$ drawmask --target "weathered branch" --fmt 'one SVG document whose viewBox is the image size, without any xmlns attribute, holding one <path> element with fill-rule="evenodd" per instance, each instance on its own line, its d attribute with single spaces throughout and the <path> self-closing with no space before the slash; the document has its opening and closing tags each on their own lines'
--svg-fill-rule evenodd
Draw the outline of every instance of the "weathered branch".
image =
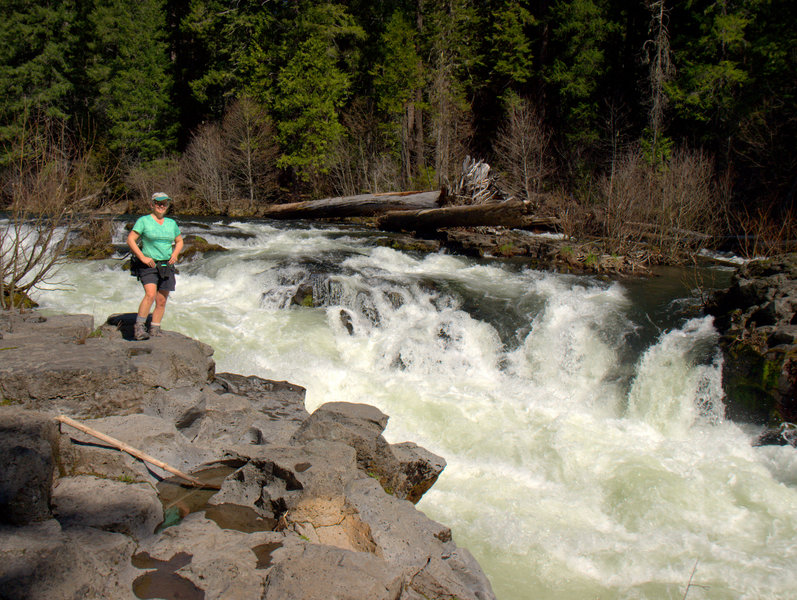
<svg viewBox="0 0 797 600">
<path fill-rule="evenodd" d="M 378 218 L 377 223 L 381 229 L 391 231 L 426 231 L 451 227 L 494 226 L 502 226 L 516 228 L 536 228 L 550 231 L 558 228 L 559 220 L 552 217 L 537 217 L 531 213 L 531 203 L 514 199 L 499 203 L 450 207 L 412 211 L 390 212 Z"/>
<path fill-rule="evenodd" d="M 133 447 L 128 444 L 94 429 L 80 422 L 74 420 L 64 415 L 58 415 L 55 420 L 68 425 L 96 438 L 138 459 L 149 463 L 169 472 L 198 487 L 219 487 L 201 481 L 190 475 L 184 473 L 162 461 L 149 455 L 138 449 Z"/>
<path fill-rule="evenodd" d="M 437 207 L 443 195 L 441 191 L 423 192 L 366 194 L 344 197 L 339 197 L 317 200 L 267 206 L 258 212 L 258 217 L 277 219 L 317 218 L 327 218 L 375 216 L 392 211 L 427 209 Z"/>
</svg>

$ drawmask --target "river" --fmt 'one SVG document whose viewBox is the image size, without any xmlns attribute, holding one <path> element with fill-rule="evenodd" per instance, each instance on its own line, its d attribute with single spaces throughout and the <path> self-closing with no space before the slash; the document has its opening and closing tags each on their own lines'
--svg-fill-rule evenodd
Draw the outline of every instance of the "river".
<svg viewBox="0 0 797 600">
<path fill-rule="evenodd" d="M 785 599 L 797 596 L 797 454 L 792 448 L 752 448 L 753 429 L 725 420 L 717 335 L 710 319 L 699 315 L 696 286 L 727 281 L 727 272 L 705 270 L 698 280 L 687 271 L 673 270 L 655 279 L 613 281 L 535 271 L 513 260 L 477 260 L 440 253 L 425 255 L 401 252 L 376 244 L 382 235 L 353 226 L 247 222 L 182 222 L 183 233 L 196 233 L 230 250 L 180 265 L 177 290 L 171 296 L 163 326 L 213 345 L 218 370 L 290 381 L 306 387 L 308 411 L 332 400 L 373 404 L 391 417 L 385 435 L 390 442 L 411 440 L 444 457 L 449 466 L 418 506 L 430 517 L 451 527 L 457 544 L 469 548 L 487 572 L 499 600 L 542 599 Z M 111 313 L 134 312 L 141 296 L 140 285 L 121 269 L 121 259 L 65 264 L 59 278 L 69 284 L 36 295 L 43 309 L 93 314 L 99 324 Z M 317 307 L 290 306 L 290 300 L 301 282 L 312 284 Z M 125 232 L 119 224 L 116 241 L 121 243 Z"/>
</svg>

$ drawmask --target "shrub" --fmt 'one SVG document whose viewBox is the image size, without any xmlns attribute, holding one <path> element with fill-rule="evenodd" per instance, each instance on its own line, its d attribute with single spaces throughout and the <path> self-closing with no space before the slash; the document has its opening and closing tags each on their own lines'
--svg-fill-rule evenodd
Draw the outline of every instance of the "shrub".
<svg viewBox="0 0 797 600">
<path fill-rule="evenodd" d="M 8 222 L 0 225 L 0 306 L 6 309 L 15 308 L 30 291 L 51 282 L 64 256 L 67 240 L 76 220 L 77 211 L 88 202 L 93 202 L 105 184 L 94 176 L 91 169 L 90 151 L 76 143 L 63 122 L 51 118 L 34 116 L 27 119 L 3 153 L 10 158 L 0 175 L 3 204 L 9 208 Z"/>
</svg>

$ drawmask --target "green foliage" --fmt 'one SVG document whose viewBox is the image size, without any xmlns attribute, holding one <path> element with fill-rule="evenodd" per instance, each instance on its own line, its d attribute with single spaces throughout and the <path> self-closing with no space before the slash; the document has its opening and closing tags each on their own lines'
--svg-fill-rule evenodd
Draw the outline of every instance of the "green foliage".
<svg viewBox="0 0 797 600">
<path fill-rule="evenodd" d="M 749 44 L 745 38 L 746 30 L 751 20 L 751 15 L 744 5 L 751 2 L 734 3 L 723 0 L 711 4 L 701 16 L 699 37 L 691 40 L 679 53 L 679 76 L 676 83 L 668 87 L 669 94 L 685 116 L 701 122 L 708 122 L 733 111 L 736 98 L 743 87 L 749 83 L 751 76 L 744 64 L 746 50 Z M 734 7 L 735 3 L 743 5 Z"/>
<path fill-rule="evenodd" d="M 32 109 L 40 111 L 51 117 L 66 118 L 76 88 L 72 78 L 70 59 L 74 56 L 76 40 L 75 29 L 77 25 L 74 2 L 66 1 L 54 3 L 32 3 L 25 0 L 1 0 L 0 7 L 3 16 L 0 20 L 0 109 L 0 143 L 5 144 L 19 134 L 23 116 Z"/>
<path fill-rule="evenodd" d="M 673 150 L 673 140 L 666 136 L 660 135 L 656 137 L 650 129 L 645 129 L 640 140 L 640 144 L 644 158 L 649 165 L 659 169 L 663 169 L 670 158 Z"/>
<path fill-rule="evenodd" d="M 277 163 L 282 167 L 293 167 L 305 181 L 315 175 L 327 172 L 329 165 L 329 151 L 345 132 L 337 115 L 343 105 L 351 82 L 347 74 L 338 69 L 323 40 L 319 38 L 310 38 L 300 44 L 293 58 L 281 71 L 277 79 L 278 93 L 275 103 L 275 108 L 279 116 L 278 129 L 280 140 L 285 151 Z"/>
<path fill-rule="evenodd" d="M 498 250 L 500 255 L 508 257 L 513 255 L 514 245 L 511 243 L 506 243 L 499 246 Z"/>
<path fill-rule="evenodd" d="M 30 115 L 58 117 L 92 144 L 103 164 L 145 165 L 187 147 L 200 124 L 218 124 L 238 99 L 250 97 L 277 134 L 282 184 L 293 182 L 295 192 L 310 180 L 318 191 L 337 181 L 339 165 L 363 177 L 348 177 L 350 188 L 379 187 L 400 178 L 402 185 L 428 187 L 453 180 L 465 154 L 489 151 L 511 97 L 529 98 L 535 103 L 546 131 L 552 131 L 550 154 L 561 157 L 559 179 L 577 197 L 588 198 L 623 144 L 640 139 L 649 162 L 666 164 L 670 146 L 701 146 L 718 158 L 720 169 L 739 175 L 728 189 L 775 205 L 791 198 L 797 161 L 793 148 L 797 132 L 797 3 L 790 0 L 698 0 L 630 3 L 617 0 L 479 0 L 370 2 L 227 0 L 47 1 L 0 0 L 0 142 L 4 149 Z M 110 193 L 120 195 L 148 187 L 140 176 L 135 184 L 115 182 Z M 665 47 L 673 64 L 645 62 Z M 254 190 L 254 173 L 247 173 L 249 190 Z M 273 169 L 275 158 L 259 157 Z"/>
<path fill-rule="evenodd" d="M 213 114 L 220 117 L 228 100 L 243 92 L 267 104 L 274 78 L 272 73 L 278 60 L 274 32 L 278 20 L 276 15 L 263 8 L 262 2 L 255 0 L 191 0 L 188 12 L 181 23 L 181 28 L 194 43 L 197 52 L 205 61 L 204 65 L 191 73 L 189 85 L 197 100 L 208 106 Z"/>
<path fill-rule="evenodd" d="M 537 24 L 537 20 L 523 4 L 515 0 L 506 0 L 503 4 L 495 13 L 495 19 L 492 26 L 492 30 L 489 34 L 490 48 L 489 52 L 496 75 L 505 77 L 510 84 L 522 84 L 529 80 L 534 70 L 532 43 L 532 39 L 529 35 L 529 28 Z"/>
<path fill-rule="evenodd" d="M 391 116 L 402 115 L 408 102 L 413 98 L 415 90 L 422 85 L 423 79 L 421 68 L 421 60 L 416 50 L 416 31 L 414 26 L 402 12 L 396 10 L 389 20 L 385 30 L 380 37 L 381 58 L 371 71 L 378 108 Z"/>
<path fill-rule="evenodd" d="M 284 168 L 293 168 L 302 180 L 309 181 L 329 171 L 332 151 L 345 132 L 338 116 L 348 97 L 352 79 L 341 64 L 343 57 L 341 49 L 350 38 L 361 39 L 365 34 L 340 4 L 324 3 L 311 7 L 298 24 L 298 31 L 307 35 L 295 48 L 277 75 L 273 106 L 277 115 L 277 132 L 284 151 L 277 164 Z"/>
<path fill-rule="evenodd" d="M 596 94 L 601 76 L 605 74 L 607 59 L 605 52 L 609 36 L 617 31 L 618 26 L 607 19 L 606 3 L 600 0 L 560 0 L 551 7 L 549 16 L 553 37 L 560 46 L 557 56 L 546 70 L 546 80 L 556 89 L 561 101 L 569 136 L 573 140 L 582 143 L 594 143 L 598 137 L 597 126 L 599 99 Z"/>
<path fill-rule="evenodd" d="M 410 190 L 427 190 L 432 189 L 437 179 L 437 175 L 434 168 L 430 166 L 425 166 L 418 174 L 413 177 L 409 183 Z"/>
<path fill-rule="evenodd" d="M 90 45 L 94 55 L 88 72 L 98 91 L 93 106 L 100 122 L 107 126 L 108 145 L 111 150 L 121 155 L 153 159 L 174 149 L 176 142 L 176 125 L 171 114 L 171 90 L 173 81 L 169 71 L 169 61 L 163 0 L 140 0 L 132 4 L 123 0 L 99 0 L 89 18 L 95 34 Z"/>
</svg>

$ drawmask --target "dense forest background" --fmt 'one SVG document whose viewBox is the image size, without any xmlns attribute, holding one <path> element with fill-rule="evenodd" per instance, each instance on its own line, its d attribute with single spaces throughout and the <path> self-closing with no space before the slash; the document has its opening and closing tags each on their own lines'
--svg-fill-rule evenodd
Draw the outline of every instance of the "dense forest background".
<svg viewBox="0 0 797 600">
<path fill-rule="evenodd" d="M 626 228 L 630 222 L 701 231 L 794 237 L 792 209 L 797 182 L 797 4 L 791 0 L 540 0 L 351 0 L 343 3 L 314 0 L 0 0 L 0 138 L 4 170 L 18 164 L 24 148 L 40 137 L 63 150 L 65 142 L 81 159 L 81 181 L 103 180 L 103 199 L 146 198 L 156 185 L 175 195 L 182 209 L 224 214 L 244 213 L 260 204 L 320 196 L 454 186 L 466 155 L 488 160 L 508 194 L 539 203 L 539 211 L 558 214 L 565 226 L 629 242 L 645 235 L 646 227 Z M 3 203 L 8 205 L 20 199 L 4 184 Z"/>
</svg>

